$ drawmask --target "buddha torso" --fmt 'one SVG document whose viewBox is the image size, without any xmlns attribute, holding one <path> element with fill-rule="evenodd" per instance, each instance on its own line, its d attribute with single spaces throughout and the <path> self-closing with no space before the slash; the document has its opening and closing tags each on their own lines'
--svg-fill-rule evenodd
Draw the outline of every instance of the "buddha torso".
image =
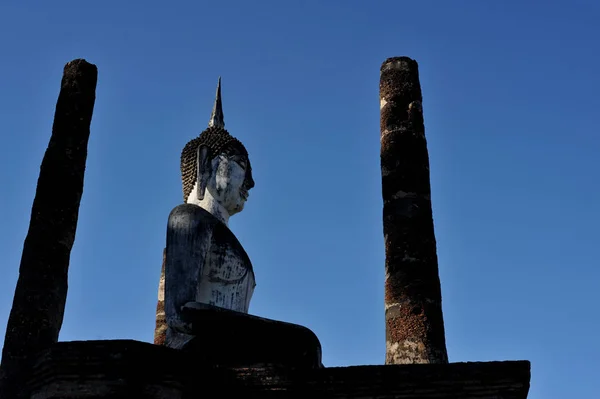
<svg viewBox="0 0 600 399">
<path fill-rule="evenodd" d="M 210 234 L 210 244 L 204 264 L 201 268 L 202 274 L 198 287 L 196 298 L 197 302 L 203 303 L 241 312 L 247 313 L 255 285 L 255 278 L 250 259 L 242 246 L 229 228 L 204 209 L 200 208 L 203 221 L 212 227 Z"/>
<path fill-rule="evenodd" d="M 222 221 L 198 205 L 189 203 L 176 206 L 169 215 L 165 256 L 165 315 L 168 326 L 165 345 L 176 348 L 183 347 L 192 337 L 191 330 L 192 326 L 183 316 L 183 309 L 200 303 L 247 314 L 255 284 L 254 272 L 248 256 L 236 237 Z"/>
</svg>

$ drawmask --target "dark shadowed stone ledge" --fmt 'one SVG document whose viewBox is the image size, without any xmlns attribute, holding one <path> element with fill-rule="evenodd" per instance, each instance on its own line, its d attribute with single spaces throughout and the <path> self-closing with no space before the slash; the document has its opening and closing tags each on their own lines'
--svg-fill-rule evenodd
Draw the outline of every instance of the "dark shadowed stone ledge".
<svg viewBox="0 0 600 399">
<path fill-rule="evenodd" d="M 397 398 L 527 398 L 530 378 L 530 363 L 526 361 L 369 366 L 311 369 L 286 369 L 273 367 L 251 368 L 222 368 L 201 366 L 190 354 L 161 346 L 130 340 L 90 341 L 60 342 L 42 353 L 37 359 L 21 397 L 38 399 L 61 398 L 79 399 L 102 398 L 219 398 L 242 394 L 244 398 L 370 398 L 376 397 Z"/>
<path fill-rule="evenodd" d="M 192 338 L 185 344 L 178 347 L 172 338 L 178 335 L 168 328 L 166 346 L 192 353 L 197 362 L 208 364 L 231 367 L 278 366 L 300 368 L 321 368 L 321 345 L 316 335 L 309 329 L 300 325 L 260 317 L 200 303 L 189 303 L 183 307 L 181 317 L 186 323 L 192 335 L 186 335 Z"/>
</svg>

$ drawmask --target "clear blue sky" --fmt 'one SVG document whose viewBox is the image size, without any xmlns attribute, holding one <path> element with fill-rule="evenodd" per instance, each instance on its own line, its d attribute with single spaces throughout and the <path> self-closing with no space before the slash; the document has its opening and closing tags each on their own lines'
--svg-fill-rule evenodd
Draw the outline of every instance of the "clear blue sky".
<svg viewBox="0 0 600 399">
<path fill-rule="evenodd" d="M 63 67 L 70 59 L 85 58 L 99 67 L 99 80 L 77 236 L 71 259 L 69 294 L 61 340 L 129 338 L 152 342 L 157 289 L 168 212 L 182 201 L 178 160 L 184 144 L 207 126 L 218 75 L 222 75 L 224 111 L 228 130 L 248 147 L 256 182 L 245 211 L 231 219 L 231 226 L 253 261 L 258 283 L 250 310 L 253 314 L 307 325 L 321 338 L 325 365 L 383 364 L 385 348 L 383 298 L 384 263 L 379 160 L 379 66 L 388 57 L 406 55 L 419 61 L 431 165 L 432 193 L 448 350 L 451 362 L 527 359 L 532 361 L 531 399 L 598 398 L 600 387 L 598 228 L 600 224 L 599 137 L 600 4 L 594 1 L 285 1 L 139 2 L 27 1 L 3 0 L 0 4 L 0 251 L 3 255 L 0 284 L 0 331 L 3 335 L 12 300 L 40 164 L 48 142 Z"/>
</svg>

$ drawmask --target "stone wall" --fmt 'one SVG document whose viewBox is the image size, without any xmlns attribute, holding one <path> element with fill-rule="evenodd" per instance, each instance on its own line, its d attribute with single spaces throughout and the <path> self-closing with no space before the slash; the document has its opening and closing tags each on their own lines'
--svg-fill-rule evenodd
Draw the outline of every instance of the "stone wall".
<svg viewBox="0 0 600 399">
<path fill-rule="evenodd" d="M 202 364 L 184 352 L 152 344 L 128 340 L 61 342 L 41 354 L 36 362 L 21 398 L 43 399 L 58 398 L 82 399 L 101 398 L 156 398 L 167 399 L 232 397 L 241 395 L 245 398 L 371 398 L 377 397 L 410 399 L 415 398 L 495 398 L 518 399 L 527 397 L 530 377 L 530 364 L 526 361 L 513 361 L 503 362 L 364 366 L 312 369 L 299 369 L 259 366 L 247 368 L 220 368 Z"/>
</svg>

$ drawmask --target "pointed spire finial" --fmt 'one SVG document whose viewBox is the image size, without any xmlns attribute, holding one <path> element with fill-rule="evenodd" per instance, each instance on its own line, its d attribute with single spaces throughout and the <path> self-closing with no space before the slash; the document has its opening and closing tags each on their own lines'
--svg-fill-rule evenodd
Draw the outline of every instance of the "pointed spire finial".
<svg viewBox="0 0 600 399">
<path fill-rule="evenodd" d="M 221 77 L 219 77 L 218 82 L 215 101 L 210 120 L 209 119 L 208 127 L 219 127 L 224 129 L 225 124 L 224 122 L 224 118 L 222 106 L 221 91 Z"/>
</svg>

